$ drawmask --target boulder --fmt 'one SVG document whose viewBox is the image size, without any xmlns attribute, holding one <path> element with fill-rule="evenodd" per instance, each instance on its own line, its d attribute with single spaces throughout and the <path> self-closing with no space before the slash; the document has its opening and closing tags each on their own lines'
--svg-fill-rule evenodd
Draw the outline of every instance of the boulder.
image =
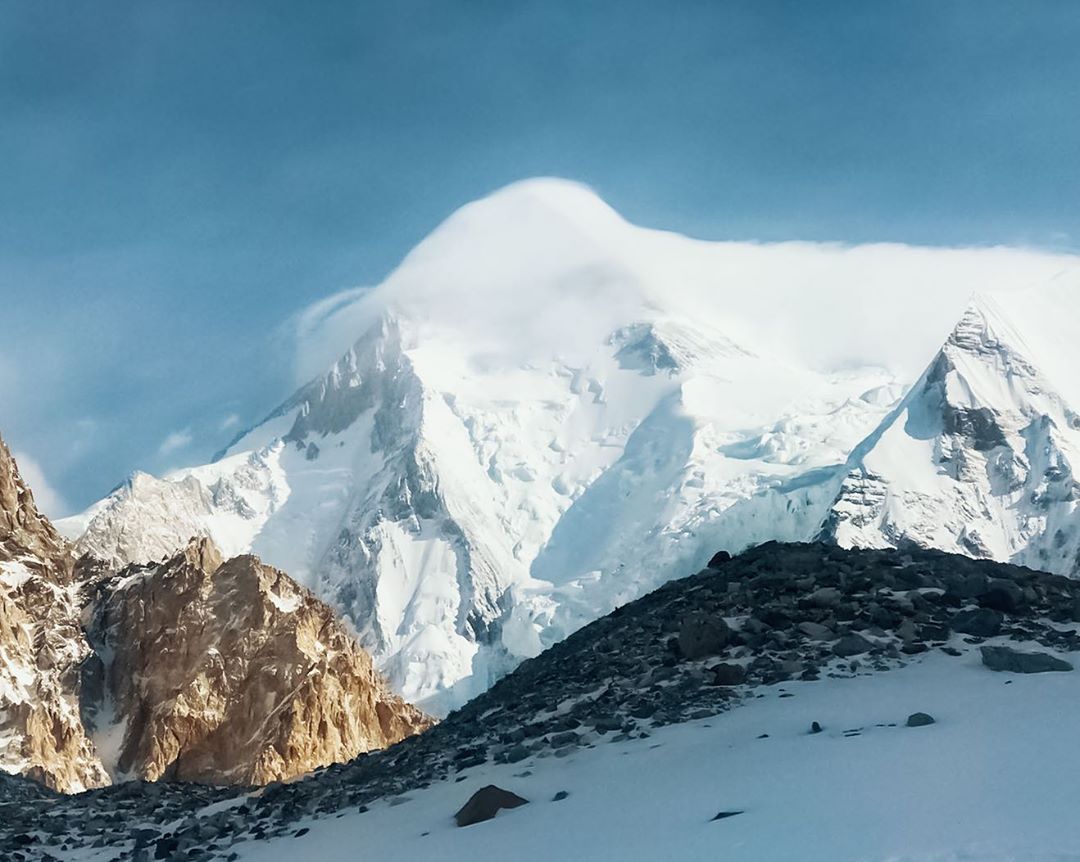
<svg viewBox="0 0 1080 862">
<path fill-rule="evenodd" d="M 917 712 L 908 716 L 905 726 L 910 727 L 918 727 L 930 725 L 935 723 L 935 719 L 929 714 L 922 712 Z"/>
<path fill-rule="evenodd" d="M 707 568 L 718 568 L 732 559 L 731 555 L 728 551 L 722 550 L 717 552 L 708 560 Z"/>
<path fill-rule="evenodd" d="M 1016 673 L 1064 672 L 1073 670 L 1073 664 L 1046 653 L 1030 652 L 1021 652 L 1005 646 L 983 646 L 981 650 L 983 664 L 992 670 Z"/>
<path fill-rule="evenodd" d="M 721 617 L 697 612 L 689 615 L 683 621 L 678 637 L 678 644 L 681 654 L 686 658 L 692 660 L 719 653 L 726 647 L 731 638 L 731 630 Z"/>
<path fill-rule="evenodd" d="M 746 680 L 747 674 L 744 667 L 737 664 L 726 663 L 713 666 L 710 670 L 714 673 L 713 684 L 720 686 L 734 686 L 743 684 Z"/>
<path fill-rule="evenodd" d="M 465 804 L 454 816 L 458 827 L 462 827 L 493 819 L 499 810 L 515 808 L 528 803 L 528 801 L 514 793 L 493 785 L 488 785 L 475 792 Z"/>
<path fill-rule="evenodd" d="M 830 640 L 834 635 L 831 629 L 822 624 L 811 621 L 807 621 L 798 624 L 797 629 L 810 638 L 816 640 Z"/>
<path fill-rule="evenodd" d="M 833 647 L 833 654 L 839 657 L 849 657 L 862 654 L 869 651 L 873 648 L 873 644 L 865 638 L 857 634 L 850 634 L 840 639 Z"/>
<path fill-rule="evenodd" d="M 994 637 L 1000 632 L 1003 620 L 1002 614 L 989 608 L 981 608 L 958 612 L 952 619 L 951 626 L 954 631 L 979 637 Z"/>
<path fill-rule="evenodd" d="M 835 607 L 839 605 L 842 599 L 842 594 L 838 589 L 831 587 L 822 587 L 811 593 L 808 599 L 811 604 L 818 607 L 826 608 Z"/>
<path fill-rule="evenodd" d="M 1015 612 L 1024 602 L 1023 590 L 1015 581 L 999 578 L 991 578 L 988 583 L 986 591 L 979 598 L 979 602 L 982 607 L 1003 612 Z"/>
<path fill-rule="evenodd" d="M 793 623 L 791 617 L 777 608 L 767 607 L 758 612 L 756 616 L 758 620 L 773 629 L 780 630 L 785 630 L 791 627 Z"/>
</svg>

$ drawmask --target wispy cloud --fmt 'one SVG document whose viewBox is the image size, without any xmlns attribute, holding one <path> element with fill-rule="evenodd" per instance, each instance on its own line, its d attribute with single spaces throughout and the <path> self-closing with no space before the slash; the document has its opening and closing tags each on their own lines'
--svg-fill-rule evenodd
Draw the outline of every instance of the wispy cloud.
<svg viewBox="0 0 1080 862">
<path fill-rule="evenodd" d="M 171 433 L 163 440 L 158 450 L 158 454 L 164 456 L 185 448 L 191 444 L 193 440 L 193 435 L 189 428 Z"/>
<path fill-rule="evenodd" d="M 220 425 L 220 431 L 226 431 L 232 429 L 238 426 L 240 422 L 240 417 L 235 413 L 231 413 L 223 418 Z"/>
<path fill-rule="evenodd" d="M 30 487 L 39 510 L 52 519 L 66 516 L 70 510 L 68 504 L 60 493 L 51 485 L 37 461 L 24 450 L 12 453 L 24 480 Z"/>
</svg>

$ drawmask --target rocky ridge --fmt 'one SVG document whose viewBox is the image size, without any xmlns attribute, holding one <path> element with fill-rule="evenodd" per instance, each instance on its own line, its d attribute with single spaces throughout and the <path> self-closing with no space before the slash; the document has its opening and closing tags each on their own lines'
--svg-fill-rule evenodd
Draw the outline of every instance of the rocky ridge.
<svg viewBox="0 0 1080 862">
<path fill-rule="evenodd" d="M 225 561 L 210 539 L 195 539 L 180 553 L 162 564 L 129 567 L 114 575 L 83 574 L 91 597 L 88 634 L 95 651 L 83 673 L 87 683 L 83 714 L 98 739 L 115 738 L 119 746 L 109 767 L 113 775 L 219 784 L 257 785 L 296 777 L 318 767 L 397 742 L 431 723 L 421 712 L 390 693 L 365 652 L 325 605 L 283 573 L 248 555 Z"/>
<path fill-rule="evenodd" d="M 846 550 L 827 544 L 789 545 L 769 543 L 731 559 L 719 553 L 700 574 L 674 581 L 582 629 L 519 668 L 438 725 L 389 749 L 364 755 L 291 784 L 275 784 L 254 793 L 166 784 L 131 784 L 58 800 L 25 794 L 0 809 L 0 842 L 33 841 L 36 852 L 90 845 L 112 849 L 119 858 L 227 859 L 237 843 L 305 833 L 295 825 L 302 818 L 334 815 L 462 774 L 490 760 L 527 765 L 531 759 L 564 755 L 579 748 L 648 736 L 655 726 L 714 716 L 789 680 L 888 672 L 932 650 L 959 657 L 986 646 L 1045 656 L 1035 669 L 1064 670 L 1062 654 L 1080 650 L 1080 583 L 1055 575 L 921 549 Z M 1008 653 L 990 652 L 1006 671 L 1015 659 Z"/>
<path fill-rule="evenodd" d="M 6 445 L 0 439 L 0 771 L 23 773 L 58 791 L 73 792 L 108 784 L 108 776 L 79 718 L 80 666 L 91 651 L 80 626 L 80 605 L 69 547 L 36 507 L 31 490 L 26 486 Z"/>
<path fill-rule="evenodd" d="M 38 511 L 11 455 L 0 440 L 0 771 L 28 776 L 60 792 L 77 792 L 129 779 L 186 781 L 247 786 L 286 779 L 397 741 L 430 725 L 428 717 L 390 692 L 369 657 L 328 607 L 283 573 L 248 555 L 225 561 L 210 539 L 196 539 L 168 560 L 116 570 L 87 556 L 74 561 L 72 549 Z"/>
</svg>

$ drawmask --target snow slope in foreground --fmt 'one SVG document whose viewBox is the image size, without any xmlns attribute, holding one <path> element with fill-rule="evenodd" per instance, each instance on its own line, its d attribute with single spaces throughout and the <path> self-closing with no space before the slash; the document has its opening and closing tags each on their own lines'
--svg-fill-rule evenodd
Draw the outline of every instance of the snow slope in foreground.
<svg viewBox="0 0 1080 862">
<path fill-rule="evenodd" d="M 708 720 L 660 728 L 649 739 L 604 744 L 569 755 L 478 768 L 460 783 L 446 781 L 343 818 L 299 824 L 311 828 L 303 837 L 239 846 L 241 860 L 292 862 L 298 854 L 330 862 L 356 859 L 360 847 L 367 859 L 396 858 L 425 862 L 495 858 L 515 862 L 549 862 L 553 860 L 761 860 L 765 862 L 960 862 L 1080 860 L 1080 820 L 1076 816 L 1080 762 L 1073 707 L 1080 696 L 1080 672 L 1023 676 L 991 672 L 980 665 L 977 650 L 957 659 L 935 653 L 895 671 L 846 679 L 788 683 L 764 690 L 764 697 Z M 526 797 L 530 804 L 471 827 L 456 828 L 451 817 L 477 788 L 492 783 Z M 928 711 L 938 723 L 920 728 L 903 727 L 907 714 Z M 725 809 L 744 813 L 712 823 L 709 819 Z M 820 735 L 806 733 L 815 719 L 826 728 Z M 570 794 L 563 802 L 549 801 L 559 790 Z M 861 735 L 845 737 L 843 731 L 861 727 Z"/>
</svg>

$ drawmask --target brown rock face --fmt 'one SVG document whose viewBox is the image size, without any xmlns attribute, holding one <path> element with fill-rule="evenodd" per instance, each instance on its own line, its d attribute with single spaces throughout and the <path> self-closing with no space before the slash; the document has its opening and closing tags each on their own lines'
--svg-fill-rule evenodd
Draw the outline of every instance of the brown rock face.
<svg viewBox="0 0 1080 862">
<path fill-rule="evenodd" d="M 38 512 L 31 491 L 21 478 L 16 464 L 6 444 L 0 438 L 0 560 L 8 560 L 18 557 L 30 557 L 49 564 L 67 557 L 68 550 L 66 542 L 61 538 L 49 520 Z"/>
<path fill-rule="evenodd" d="M 430 725 L 430 719 L 388 691 L 369 658 L 337 620 L 332 610 L 281 572 L 247 555 L 223 563 L 214 544 L 201 538 L 164 564 L 131 567 L 98 583 L 91 639 L 100 654 L 110 659 L 100 665 L 102 698 L 94 720 L 113 718 L 113 724 L 97 726 L 96 737 L 116 739 L 115 761 L 108 764 L 116 775 L 216 783 L 257 784 L 286 779 L 391 744 Z"/>
<path fill-rule="evenodd" d="M 0 770 L 24 774 L 60 791 L 73 792 L 106 784 L 110 781 L 81 722 L 79 713 L 80 665 L 91 652 L 79 623 L 78 588 L 72 577 L 72 567 L 67 545 L 37 508 L 5 444 L 0 439 Z"/>
<path fill-rule="evenodd" d="M 62 792 L 74 792 L 128 778 L 185 780 L 217 784 L 257 784 L 286 779 L 393 743 L 430 725 L 430 719 L 388 691 L 368 656 L 327 607 L 283 573 L 248 555 L 225 562 L 209 540 L 197 540 L 165 563 L 129 567 L 117 574 L 88 557 L 73 565 L 70 548 L 38 510 L 6 446 L 0 440 L 0 771 L 23 774 Z"/>
</svg>

